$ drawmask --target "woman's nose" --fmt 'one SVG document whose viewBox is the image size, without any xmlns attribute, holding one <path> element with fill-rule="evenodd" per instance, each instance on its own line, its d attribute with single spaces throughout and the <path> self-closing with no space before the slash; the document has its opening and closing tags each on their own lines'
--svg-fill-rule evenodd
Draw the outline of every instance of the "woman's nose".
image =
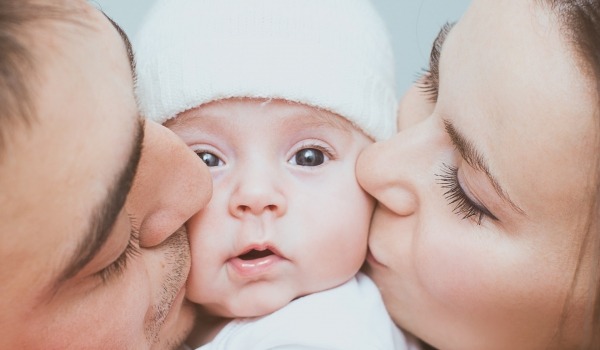
<svg viewBox="0 0 600 350">
<path fill-rule="evenodd" d="M 269 213 L 277 217 L 283 215 L 287 210 L 287 202 L 282 188 L 280 176 L 276 175 L 276 170 L 263 167 L 249 166 L 251 167 L 244 167 L 239 173 L 235 187 L 230 198 L 229 207 L 230 214 L 235 217 L 242 218 L 248 215 L 253 215 L 257 216 Z"/>
<path fill-rule="evenodd" d="M 198 158 L 176 135 L 166 128 L 151 121 L 146 121 L 142 155 L 131 193 L 129 194 L 127 208 L 130 214 L 139 226 L 140 245 L 147 248 L 160 244 L 178 229 L 194 214 L 206 206 L 212 194 L 212 180 L 207 167 Z"/>
<path fill-rule="evenodd" d="M 428 192 L 436 184 L 432 181 L 435 171 L 435 159 L 442 141 L 442 136 L 436 129 L 434 118 L 429 118 L 395 135 L 391 139 L 371 145 L 360 155 L 357 164 L 357 177 L 361 186 L 381 203 L 398 215 L 405 216 L 411 215 L 417 210 L 424 193 Z"/>
<path fill-rule="evenodd" d="M 433 112 L 435 107 L 435 103 L 425 99 L 423 88 L 415 84 L 408 89 L 408 90 L 402 98 L 399 104 L 397 114 L 397 126 L 400 131 L 407 129 L 412 126 L 415 125 L 429 117 Z"/>
</svg>

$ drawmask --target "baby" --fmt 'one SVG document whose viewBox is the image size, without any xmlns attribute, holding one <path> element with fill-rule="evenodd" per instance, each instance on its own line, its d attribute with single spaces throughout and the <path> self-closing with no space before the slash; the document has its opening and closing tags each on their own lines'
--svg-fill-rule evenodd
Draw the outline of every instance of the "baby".
<svg viewBox="0 0 600 350">
<path fill-rule="evenodd" d="M 214 187 L 211 203 L 187 223 L 193 260 L 187 287 L 187 298 L 199 305 L 198 323 L 187 344 L 202 349 L 269 349 L 273 348 L 368 349 L 405 349 L 413 346 L 390 320 L 375 284 L 359 271 L 367 251 L 367 237 L 374 202 L 356 183 L 355 162 L 362 148 L 395 132 L 396 96 L 392 53 L 385 26 L 368 0 L 164 0 L 155 5 L 139 34 L 137 98 L 146 117 L 165 124 L 185 141 L 211 169 Z"/>
</svg>

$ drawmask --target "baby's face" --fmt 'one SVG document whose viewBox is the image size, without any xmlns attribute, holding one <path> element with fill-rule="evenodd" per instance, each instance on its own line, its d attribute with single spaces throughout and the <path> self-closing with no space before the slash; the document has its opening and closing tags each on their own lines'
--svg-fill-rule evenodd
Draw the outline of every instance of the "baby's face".
<svg viewBox="0 0 600 350">
<path fill-rule="evenodd" d="M 355 175 L 355 165 L 359 152 L 372 141 L 346 121 L 333 114 L 302 105 L 278 100 L 231 99 L 211 103 L 183 113 L 167 125 L 187 143 L 210 168 L 214 184 L 213 197 L 207 208 L 192 218 L 188 224 L 192 254 L 192 267 L 188 282 L 188 299 L 203 305 L 211 312 L 225 317 L 239 317 L 263 315 L 279 309 L 297 297 L 331 288 L 346 282 L 358 271 L 366 255 L 368 229 L 375 202 L 359 188 Z"/>
</svg>

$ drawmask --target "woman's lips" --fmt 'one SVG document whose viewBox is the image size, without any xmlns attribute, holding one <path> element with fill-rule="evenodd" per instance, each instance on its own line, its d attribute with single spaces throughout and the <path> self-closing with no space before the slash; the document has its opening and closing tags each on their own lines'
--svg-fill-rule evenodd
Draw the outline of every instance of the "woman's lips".
<svg viewBox="0 0 600 350">
<path fill-rule="evenodd" d="M 372 253 L 370 249 L 367 252 L 366 260 L 369 265 L 382 266 L 383 266 L 375 257 Z"/>
<path fill-rule="evenodd" d="M 267 273 L 275 267 L 279 263 L 285 260 L 276 250 L 271 247 L 250 247 L 241 254 L 228 260 L 229 264 L 238 275 L 244 278 L 255 278 Z"/>
</svg>

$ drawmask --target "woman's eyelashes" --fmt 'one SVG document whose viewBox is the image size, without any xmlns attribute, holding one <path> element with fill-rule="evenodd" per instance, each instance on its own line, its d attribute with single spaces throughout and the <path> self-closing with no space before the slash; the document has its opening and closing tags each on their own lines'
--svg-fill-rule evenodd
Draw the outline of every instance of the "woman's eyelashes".
<svg viewBox="0 0 600 350">
<path fill-rule="evenodd" d="M 448 34 L 454 25 L 454 23 L 445 23 L 442 27 L 432 46 L 430 57 L 429 66 L 419 78 L 417 85 L 428 99 L 435 104 L 438 98 L 439 84 L 439 80 L 440 76 L 439 67 L 440 58 L 443 45 Z"/>
<path fill-rule="evenodd" d="M 422 74 L 417 82 L 417 86 L 430 103 L 437 103 L 438 94 L 438 90 L 437 79 L 433 77 L 430 69 L 425 69 L 423 74 Z"/>
<path fill-rule="evenodd" d="M 499 219 L 494 215 L 484 206 L 469 198 L 461 186 L 458 179 L 458 168 L 456 167 L 443 164 L 440 174 L 436 174 L 438 184 L 445 190 L 444 195 L 450 205 L 454 207 L 453 212 L 463 218 L 461 219 L 473 219 L 476 224 L 480 225 L 485 216 L 495 221 Z"/>
</svg>

